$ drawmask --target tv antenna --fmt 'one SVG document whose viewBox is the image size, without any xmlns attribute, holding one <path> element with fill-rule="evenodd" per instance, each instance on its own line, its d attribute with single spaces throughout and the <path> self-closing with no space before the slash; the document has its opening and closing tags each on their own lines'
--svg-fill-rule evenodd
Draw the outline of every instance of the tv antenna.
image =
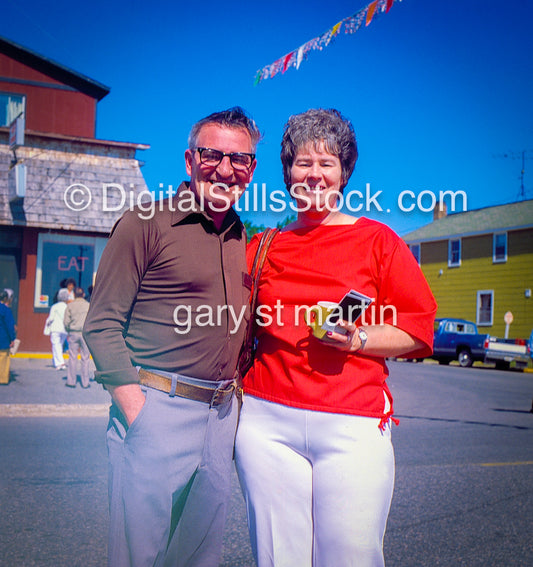
<svg viewBox="0 0 533 567">
<path fill-rule="evenodd" d="M 508 152 L 494 157 L 500 157 L 506 159 L 521 160 L 521 170 L 519 180 L 520 178 L 520 190 L 518 196 L 518 200 L 524 200 L 526 197 L 526 190 L 524 186 L 525 164 L 526 160 L 530 160 L 533 159 L 533 150 L 523 150 L 520 152 Z"/>
</svg>

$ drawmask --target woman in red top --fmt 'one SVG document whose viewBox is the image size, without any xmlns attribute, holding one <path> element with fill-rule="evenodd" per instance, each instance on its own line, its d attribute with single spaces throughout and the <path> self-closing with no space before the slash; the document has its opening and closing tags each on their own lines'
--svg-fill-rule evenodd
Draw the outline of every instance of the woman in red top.
<svg viewBox="0 0 533 567">
<path fill-rule="evenodd" d="M 393 490 L 394 464 L 390 427 L 394 404 L 387 383 L 386 357 L 398 356 L 423 357 L 431 353 L 436 303 L 420 269 L 405 243 L 391 229 L 377 222 L 344 214 L 336 206 L 353 170 L 358 153 L 352 125 L 336 111 L 318 109 L 291 117 L 285 127 L 281 155 L 285 182 L 298 206 L 298 218 L 274 237 L 260 278 L 258 298 L 258 349 L 254 366 L 245 378 L 243 407 L 236 443 L 237 468 L 246 501 L 252 547 L 258 567 L 299 567 L 352 566 L 376 567 L 384 565 L 382 543 Z M 352 288 L 375 301 L 356 322 L 342 322 L 323 339 L 316 339 L 304 319 L 304 312 L 319 301 L 338 302 Z M 249 244 L 248 261 L 251 265 L 260 240 L 256 235 Z"/>
</svg>

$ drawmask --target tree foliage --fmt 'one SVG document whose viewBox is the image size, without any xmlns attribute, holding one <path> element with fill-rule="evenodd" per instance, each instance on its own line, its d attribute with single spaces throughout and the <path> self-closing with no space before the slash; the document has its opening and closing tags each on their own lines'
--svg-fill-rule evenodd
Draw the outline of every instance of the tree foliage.
<svg viewBox="0 0 533 567">
<path fill-rule="evenodd" d="M 266 230 L 266 226 L 262 224 L 260 225 L 256 225 L 251 222 L 247 220 L 244 220 L 243 223 L 245 227 L 247 232 L 248 240 L 250 240 L 255 234 L 260 233 Z M 280 229 L 293 222 L 297 219 L 295 215 L 291 215 L 276 224 L 276 227 Z"/>
</svg>

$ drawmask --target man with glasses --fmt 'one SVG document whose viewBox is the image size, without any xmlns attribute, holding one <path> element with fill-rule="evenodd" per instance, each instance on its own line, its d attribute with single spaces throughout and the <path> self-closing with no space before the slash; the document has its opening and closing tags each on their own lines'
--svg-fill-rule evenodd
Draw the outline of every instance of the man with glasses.
<svg viewBox="0 0 533 567">
<path fill-rule="evenodd" d="M 109 563 L 112 567 L 146 566 L 216 566 L 219 562 L 227 504 L 230 491 L 231 466 L 237 411 L 234 397 L 236 364 L 248 317 L 249 281 L 245 259 L 246 234 L 243 226 L 232 207 L 250 182 L 256 165 L 255 150 L 260 137 L 256 124 L 238 107 L 208 116 L 193 126 L 185 156 L 186 171 L 192 180 L 179 186 L 177 194 L 148 220 L 139 210 L 127 211 L 115 226 L 100 262 L 84 333 L 97 367 L 96 378 L 113 396 L 107 437 L 110 465 L 110 514 Z"/>
</svg>

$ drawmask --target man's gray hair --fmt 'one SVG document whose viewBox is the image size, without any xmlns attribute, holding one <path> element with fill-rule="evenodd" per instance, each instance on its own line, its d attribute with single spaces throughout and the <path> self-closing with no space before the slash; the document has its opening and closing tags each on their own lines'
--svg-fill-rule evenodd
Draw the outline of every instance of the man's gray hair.
<svg viewBox="0 0 533 567">
<path fill-rule="evenodd" d="M 298 152 L 310 142 L 317 148 L 323 142 L 326 151 L 339 158 L 342 170 L 342 179 L 341 190 L 346 186 L 355 166 L 358 155 L 356 139 L 353 127 L 350 121 L 344 117 L 336 109 L 311 109 L 303 113 L 291 116 L 285 126 L 281 144 L 281 158 L 285 184 L 289 191 L 291 186 L 291 169 Z"/>
<path fill-rule="evenodd" d="M 252 146 L 252 152 L 255 153 L 257 145 L 262 136 L 254 120 L 240 107 L 236 106 L 224 111 L 214 113 L 200 120 L 194 124 L 190 132 L 188 140 L 188 145 L 190 150 L 196 149 L 198 136 L 201 128 L 207 124 L 217 124 L 223 127 L 246 130 L 250 135 Z"/>
</svg>

